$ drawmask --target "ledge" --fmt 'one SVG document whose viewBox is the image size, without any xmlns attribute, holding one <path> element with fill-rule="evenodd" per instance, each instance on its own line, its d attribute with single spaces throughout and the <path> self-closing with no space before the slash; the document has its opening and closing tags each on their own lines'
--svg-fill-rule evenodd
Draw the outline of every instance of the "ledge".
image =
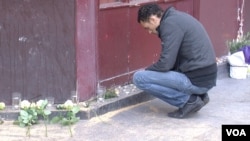
<svg viewBox="0 0 250 141">
<path fill-rule="evenodd" d="M 96 101 L 92 101 L 89 106 L 88 108 L 84 108 L 84 107 L 80 105 L 81 109 L 77 116 L 79 116 L 81 120 L 85 120 L 88 119 L 116 110 L 129 106 L 137 104 L 148 101 L 154 99 L 154 97 L 142 91 L 138 90 L 138 91 L 128 94 L 120 95 L 119 97 L 106 100 L 102 103 L 96 103 Z M 12 110 L 10 106 L 5 108 L 7 109 L 0 111 L 0 118 L 2 118 L 5 120 L 15 120 L 17 119 L 19 115 L 19 111 L 17 110 Z M 229 77 L 228 63 L 222 63 L 218 65 L 218 79 L 222 79 L 228 77 Z M 54 108 L 51 109 L 52 115 L 51 113 L 50 118 L 60 114 L 62 114 L 66 112 L 62 110 L 57 110 Z"/>
<path fill-rule="evenodd" d="M 119 97 L 106 100 L 102 103 L 98 103 L 94 101 L 90 103 L 90 104 L 88 108 L 84 108 L 84 107 L 80 105 L 81 110 L 80 111 L 77 115 L 81 120 L 88 119 L 104 114 L 111 111 L 117 110 L 122 108 L 140 103 L 154 99 L 154 97 L 142 91 L 138 91 L 138 92 L 133 93 L 122 96 L 119 96 Z M 19 114 L 19 110 L 14 110 L 9 106 L 7 106 L 5 110 L 0 111 L 0 118 L 2 118 L 4 120 L 15 120 L 18 118 Z M 50 115 L 50 119 L 55 116 L 62 114 L 63 114 L 67 111 L 62 110 L 58 110 L 54 107 L 52 107 L 51 110 L 52 114 Z"/>
</svg>

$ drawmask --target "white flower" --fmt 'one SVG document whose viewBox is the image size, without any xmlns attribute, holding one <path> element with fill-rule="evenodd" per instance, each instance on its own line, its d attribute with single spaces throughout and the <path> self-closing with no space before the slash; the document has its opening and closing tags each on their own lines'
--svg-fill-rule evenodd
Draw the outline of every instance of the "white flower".
<svg viewBox="0 0 250 141">
<path fill-rule="evenodd" d="M 33 101 L 30 105 L 31 108 L 36 108 L 36 105 Z"/>
<path fill-rule="evenodd" d="M 5 103 L 4 102 L 0 102 L 0 110 L 3 110 L 5 107 Z"/>
<path fill-rule="evenodd" d="M 64 103 L 64 107 L 67 109 L 69 109 L 73 108 L 74 104 L 72 101 L 73 100 L 68 100 Z"/>
<path fill-rule="evenodd" d="M 30 103 L 28 100 L 23 100 L 20 105 L 21 107 L 21 109 L 25 109 L 29 108 L 31 104 Z"/>
<path fill-rule="evenodd" d="M 119 88 L 115 88 L 115 94 L 118 95 L 120 94 L 120 92 Z"/>
<path fill-rule="evenodd" d="M 44 102 L 44 100 L 40 100 L 36 102 L 36 105 L 38 109 L 41 109 Z"/>
</svg>

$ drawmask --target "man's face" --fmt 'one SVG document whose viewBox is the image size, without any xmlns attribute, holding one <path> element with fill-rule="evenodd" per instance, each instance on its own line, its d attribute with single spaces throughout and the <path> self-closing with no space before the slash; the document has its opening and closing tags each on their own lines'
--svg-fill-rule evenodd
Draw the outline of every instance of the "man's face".
<svg viewBox="0 0 250 141">
<path fill-rule="evenodd" d="M 149 20 L 144 22 L 142 21 L 139 23 L 141 24 L 143 28 L 149 32 L 149 34 L 158 34 L 157 30 L 156 29 L 160 24 L 160 18 L 156 17 L 158 16 L 153 15 L 151 16 L 150 16 Z"/>
</svg>

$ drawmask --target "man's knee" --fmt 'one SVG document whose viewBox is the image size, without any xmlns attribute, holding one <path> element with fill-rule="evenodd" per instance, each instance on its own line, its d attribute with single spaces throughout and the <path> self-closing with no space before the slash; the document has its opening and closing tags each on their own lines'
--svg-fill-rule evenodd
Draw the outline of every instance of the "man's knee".
<svg viewBox="0 0 250 141">
<path fill-rule="evenodd" d="M 144 75 L 144 71 L 138 71 L 134 73 L 133 76 L 133 83 L 137 86 L 139 86 L 142 82 Z"/>
<path fill-rule="evenodd" d="M 137 85 L 140 75 L 140 73 L 138 71 L 134 73 L 133 76 L 133 82 L 136 86 Z"/>
</svg>

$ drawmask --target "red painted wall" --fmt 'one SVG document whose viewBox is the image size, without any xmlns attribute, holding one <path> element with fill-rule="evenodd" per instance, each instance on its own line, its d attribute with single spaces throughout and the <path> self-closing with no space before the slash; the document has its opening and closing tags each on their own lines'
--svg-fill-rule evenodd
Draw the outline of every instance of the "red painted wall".
<svg viewBox="0 0 250 141">
<path fill-rule="evenodd" d="M 100 84 L 109 86 L 114 85 L 121 85 L 130 82 L 133 73 L 138 69 L 142 69 L 151 64 L 158 59 L 160 50 L 161 48 L 160 41 L 157 36 L 151 35 L 142 28 L 137 22 L 137 12 L 140 6 L 131 3 L 127 5 L 118 5 L 100 9 L 98 15 L 98 51 L 99 60 L 98 58 L 99 73 L 98 73 Z M 173 6 L 178 9 L 194 15 L 194 0 L 176 0 L 167 2 L 161 1 L 157 2 L 164 8 L 166 8 L 172 5 Z"/>
<path fill-rule="evenodd" d="M 124 0 L 124 2 L 119 2 L 112 5 L 99 5 L 98 1 L 86 0 L 77 0 L 77 14 L 76 18 L 77 22 L 77 35 L 76 39 L 77 49 L 77 74 L 78 82 L 77 88 L 83 100 L 89 97 L 95 95 L 95 89 L 97 82 L 108 87 L 114 85 L 122 85 L 130 82 L 133 74 L 136 70 L 144 68 L 158 59 L 160 48 L 160 42 L 158 37 L 148 34 L 137 22 L 137 17 L 138 3 L 123 3 L 129 0 Z M 165 8 L 171 5 L 182 11 L 189 13 L 201 21 L 207 30 L 214 45 L 217 58 L 228 54 L 228 50 L 225 43 L 227 40 L 235 38 L 238 29 L 238 25 L 236 21 L 237 5 L 241 0 L 236 0 L 232 1 L 224 0 L 172 0 L 169 1 L 163 0 L 156 1 L 163 7 Z M 245 29 L 249 29 L 249 19 L 245 18 Z M 249 2 L 246 2 L 245 11 L 249 11 Z M 81 21 L 85 18 L 85 22 Z M 89 50 L 92 53 L 88 53 Z"/>
<path fill-rule="evenodd" d="M 244 21 L 243 25 L 244 23 L 243 27 L 244 33 L 250 32 L 250 15 L 249 17 L 250 9 L 250 1 L 249 0 L 245 0 L 244 15 Z"/>
<path fill-rule="evenodd" d="M 207 30 L 214 45 L 214 47 L 216 51 L 216 56 L 221 57 L 219 56 L 227 55 L 228 53 L 228 49 L 226 45 L 226 41 L 231 39 L 236 38 L 237 34 L 238 27 L 237 20 L 237 3 L 242 0 L 229 0 L 231 1 L 225 0 L 200 0 L 200 12 L 199 18 Z"/>
<path fill-rule="evenodd" d="M 76 0 L 76 36 L 75 40 L 76 44 L 76 71 L 77 77 L 76 82 L 76 89 L 80 97 L 80 101 L 82 101 L 90 98 L 90 97 L 95 95 L 96 84 L 98 79 L 97 72 L 98 72 L 97 65 L 97 57 L 98 59 L 97 51 L 98 51 L 97 47 L 98 43 L 97 38 L 97 8 L 98 4 L 96 0 Z"/>
<path fill-rule="evenodd" d="M 80 96 L 81 101 L 86 100 L 95 95 L 96 85 L 100 83 L 105 86 L 120 85 L 130 82 L 133 73 L 138 69 L 142 69 L 151 64 L 158 59 L 161 47 L 160 42 L 157 36 L 149 35 L 137 22 L 138 0 L 130 3 L 126 0 L 111 6 L 103 5 L 99 7 L 99 0 L 69 0 L 63 4 L 60 0 L 42 1 L 44 0 L 31 1 L 19 0 L 19 4 L 9 0 L 0 0 L 2 8 L 0 10 L 0 33 L 1 37 L 0 48 L 0 79 L 0 88 L 1 92 L 0 96 L 6 103 L 10 103 L 11 93 L 15 91 L 22 91 L 28 99 L 32 99 L 35 95 L 37 99 L 49 95 L 54 95 L 57 102 L 62 102 L 68 98 L 71 90 L 77 90 Z M 236 20 L 237 16 L 237 9 L 241 0 L 157 0 L 158 3 L 165 8 L 171 5 L 194 16 L 201 21 L 207 30 L 211 38 L 215 48 L 216 54 L 219 57 L 227 54 L 226 40 L 235 38 L 237 36 L 238 24 Z M 248 15 L 250 7 L 250 0 L 245 0 L 245 14 L 244 29 L 245 33 L 250 30 L 250 23 Z M 35 60 L 30 53 L 30 49 L 32 51 L 37 50 L 39 55 L 35 56 Z M 18 39 L 25 35 L 27 42 Z M 32 68 L 27 62 L 29 59 L 32 63 Z M 42 26 L 38 27 L 41 23 L 45 23 Z M 26 8 L 22 8 L 18 10 L 22 6 L 26 6 Z M 35 78 L 31 76 L 37 74 Z M 13 16 L 5 16 L 9 14 Z"/>
</svg>

